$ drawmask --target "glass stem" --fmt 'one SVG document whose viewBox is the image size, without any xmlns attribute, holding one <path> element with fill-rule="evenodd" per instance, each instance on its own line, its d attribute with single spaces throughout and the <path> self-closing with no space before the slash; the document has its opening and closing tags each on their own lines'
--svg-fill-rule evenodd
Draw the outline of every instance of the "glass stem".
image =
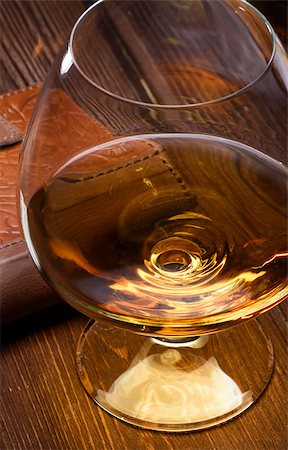
<svg viewBox="0 0 288 450">
<path fill-rule="evenodd" d="M 194 336 L 187 338 L 152 338 L 152 341 L 157 344 L 163 346 L 175 348 L 184 347 L 197 348 L 201 348 L 205 346 L 208 342 L 209 338 L 209 335 L 203 335 L 201 336 Z"/>
</svg>

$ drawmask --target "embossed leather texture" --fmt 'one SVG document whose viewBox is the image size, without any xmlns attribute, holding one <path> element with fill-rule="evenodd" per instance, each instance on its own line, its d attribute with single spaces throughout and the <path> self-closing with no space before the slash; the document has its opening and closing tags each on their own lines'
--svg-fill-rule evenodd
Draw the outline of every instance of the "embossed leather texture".
<svg viewBox="0 0 288 450">
<path fill-rule="evenodd" d="M 0 272 L 1 323 L 5 324 L 53 304 L 60 300 L 42 279 L 29 256 L 19 228 L 17 215 L 16 196 L 18 173 L 18 160 L 22 142 L 16 144 L 2 147 L 0 153 Z M 7 121 L 16 126 L 21 134 L 25 133 L 40 87 L 35 86 L 0 96 L 0 113 Z"/>
<path fill-rule="evenodd" d="M 16 194 L 18 174 L 18 160 L 21 147 L 21 143 L 4 147 L 0 153 L 0 211 L 1 215 L 0 222 L 0 249 L 21 239 L 20 230 L 18 224 L 16 202 Z M 40 88 L 37 86 L 2 95 L 0 98 L 0 112 L 4 119 L 16 126 L 19 131 L 24 134 L 28 124 Z"/>
<path fill-rule="evenodd" d="M 51 290 L 38 273 L 29 255 L 19 228 L 16 203 L 18 175 L 18 162 L 21 143 L 0 148 L 0 246 L 1 256 L 0 260 L 1 300 L 1 323 L 5 324 L 42 309 L 59 301 L 57 294 Z M 112 132 L 106 128 L 82 110 L 61 90 L 50 91 L 52 101 L 50 106 L 49 125 L 42 127 L 41 143 L 45 157 L 44 173 L 47 171 L 47 164 L 55 158 L 52 149 L 62 152 L 63 162 L 78 146 L 88 148 L 93 145 L 112 139 Z M 41 86 L 35 86 L 0 96 L 0 114 L 11 124 L 16 126 L 21 134 L 25 132 Z M 69 130 L 69 137 L 68 142 L 61 139 L 61 133 L 51 133 L 50 124 L 56 127 L 64 128 Z M 35 174 L 39 179 L 43 167 L 39 166 Z M 83 130 L 81 135 L 79 129 Z"/>
</svg>

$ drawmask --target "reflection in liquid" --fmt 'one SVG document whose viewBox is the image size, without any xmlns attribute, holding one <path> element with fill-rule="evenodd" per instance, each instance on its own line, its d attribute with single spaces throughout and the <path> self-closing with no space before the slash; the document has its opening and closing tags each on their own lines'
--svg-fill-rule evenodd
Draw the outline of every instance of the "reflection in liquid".
<svg viewBox="0 0 288 450">
<path fill-rule="evenodd" d="M 252 403 L 252 394 L 250 390 L 243 394 L 237 384 L 226 374 L 222 370 L 218 364 L 216 358 L 212 357 L 207 360 L 194 355 L 193 367 L 186 367 L 180 352 L 173 347 L 163 352 L 146 356 L 152 345 L 152 340 L 148 340 L 133 361 L 129 369 L 117 378 L 107 393 L 98 389 L 97 400 L 103 404 L 113 408 L 131 417 L 151 422 L 166 423 L 181 423 L 198 422 L 218 417 L 228 413 L 244 404 Z"/>
</svg>

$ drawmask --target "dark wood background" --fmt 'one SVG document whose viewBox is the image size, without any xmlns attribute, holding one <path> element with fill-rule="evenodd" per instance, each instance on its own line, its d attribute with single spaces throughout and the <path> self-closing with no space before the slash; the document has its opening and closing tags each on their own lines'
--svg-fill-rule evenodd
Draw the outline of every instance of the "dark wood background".
<svg viewBox="0 0 288 450">
<path fill-rule="evenodd" d="M 77 377 L 74 359 L 76 342 L 87 319 L 63 304 L 3 328 L 2 334 L 1 390 L 2 400 L 1 411 L 2 431 L 1 450 L 23 449 L 61 449 L 166 450 L 210 449 L 237 450 L 268 449 L 283 450 L 287 448 L 287 337 L 285 325 L 285 305 L 281 305 L 259 319 L 273 341 L 276 357 L 276 364 L 272 381 L 268 389 L 255 406 L 235 420 L 223 426 L 195 433 L 173 434 L 145 431 L 120 422 L 107 414 L 95 405 L 86 395 Z M 21 1 L 1 1 L 1 91 L 5 92 L 31 85 L 43 80 L 55 55 L 67 37 L 72 25 L 88 4 L 80 1 Z M 272 14 L 270 18 L 280 32 L 281 37 L 285 39 L 285 5 L 281 2 L 257 2 L 266 14 Z"/>
</svg>

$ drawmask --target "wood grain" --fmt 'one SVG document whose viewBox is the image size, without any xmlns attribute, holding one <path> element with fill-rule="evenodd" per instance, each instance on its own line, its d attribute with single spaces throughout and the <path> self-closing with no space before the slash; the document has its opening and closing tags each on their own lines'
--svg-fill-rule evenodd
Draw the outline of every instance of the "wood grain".
<svg viewBox="0 0 288 450">
<path fill-rule="evenodd" d="M 269 334 L 273 342 L 276 356 L 276 364 L 272 381 L 267 390 L 256 405 L 231 423 L 202 432 L 179 434 L 170 434 L 140 430 L 116 420 L 97 407 L 85 393 L 77 376 L 74 359 L 76 342 L 87 320 L 64 304 L 3 329 L 2 339 L 1 390 L 2 401 L 1 412 L 1 449 L 6 450 L 65 450 L 107 450 L 260 450 L 283 450 L 287 448 L 287 337 L 285 325 L 286 308 L 283 304 L 260 318 L 263 327 Z M 83 9 L 83 3 L 74 1 L 55 1 L 10 1 L 1 3 L 2 26 L 1 31 L 2 42 L 1 87 L 2 93 L 42 81 L 57 51 L 64 41 L 74 21 Z"/>
<path fill-rule="evenodd" d="M 225 425 L 201 432 L 194 433 L 172 434 L 144 431 L 125 424 L 111 417 L 95 405 L 85 393 L 77 376 L 74 359 L 76 342 L 87 319 L 64 306 L 51 309 L 49 316 L 47 313 L 32 317 L 24 322 L 13 325 L 4 330 L 2 352 L 2 426 L 3 434 L 2 449 L 83 449 L 148 450 L 157 449 L 162 450 L 215 449 L 232 450 L 273 449 L 282 450 L 286 448 L 287 401 L 286 372 L 286 337 L 284 321 L 279 307 L 260 319 L 265 331 L 269 333 L 274 345 L 277 361 L 272 381 L 266 392 L 252 408 L 237 419 Z"/>
<path fill-rule="evenodd" d="M 43 80 L 52 62 L 60 48 L 66 41 L 73 25 L 77 18 L 84 10 L 84 6 L 82 2 L 73 0 L 61 1 L 54 0 L 46 1 L 22 1 L 15 0 L 1 2 L 1 21 L 0 25 L 1 31 L 1 86 L 0 91 L 5 92 L 31 85 Z"/>
</svg>

